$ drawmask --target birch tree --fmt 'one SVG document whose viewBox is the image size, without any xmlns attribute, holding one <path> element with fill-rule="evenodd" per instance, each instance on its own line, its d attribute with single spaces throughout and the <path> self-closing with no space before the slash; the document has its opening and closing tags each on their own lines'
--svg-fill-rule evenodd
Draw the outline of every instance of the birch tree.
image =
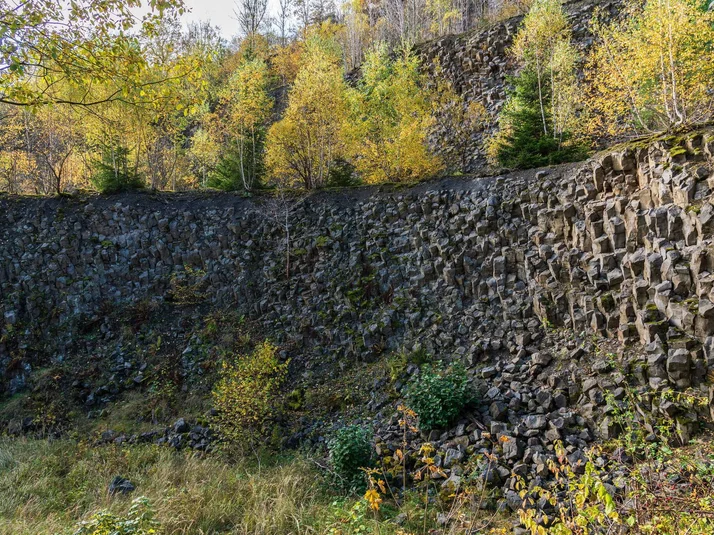
<svg viewBox="0 0 714 535">
<path fill-rule="evenodd" d="M 308 190 L 323 186 L 327 183 L 331 168 L 344 152 L 344 123 L 347 111 L 345 98 L 346 90 L 340 56 L 335 52 L 340 49 L 332 39 L 314 35 L 306 43 L 305 61 L 296 78 L 288 98 L 288 106 L 282 119 L 271 127 L 268 133 L 266 161 L 273 180 L 303 187 Z"/>
<path fill-rule="evenodd" d="M 589 78 L 592 90 L 589 102 L 594 120 L 590 126 L 594 130 L 611 134 L 655 132 L 701 123 L 711 119 L 714 108 L 714 94 L 712 90 L 714 75 L 714 14 L 701 2 L 693 0 L 649 0 L 643 5 L 636 3 L 628 4 L 621 19 L 608 23 L 599 18 L 594 27 L 597 42 L 588 64 Z"/>
</svg>

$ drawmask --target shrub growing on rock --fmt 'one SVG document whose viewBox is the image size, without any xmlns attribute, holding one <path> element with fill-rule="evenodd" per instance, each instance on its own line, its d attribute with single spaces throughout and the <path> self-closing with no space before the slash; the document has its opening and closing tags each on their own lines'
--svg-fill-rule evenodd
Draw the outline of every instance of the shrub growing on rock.
<svg viewBox="0 0 714 535">
<path fill-rule="evenodd" d="M 617 136 L 624 134 L 661 132 L 711 121 L 714 116 L 714 98 L 711 81 L 714 76 L 714 4 L 707 0 L 649 0 L 641 2 L 625 2 L 623 15 L 613 20 L 600 11 L 591 28 L 596 38 L 585 72 L 591 83 L 592 89 L 588 103 L 593 119 L 589 126 L 592 131 Z"/>
<path fill-rule="evenodd" d="M 407 404 L 417 414 L 419 421 L 419 426 L 426 431 L 438 428 L 444 428 L 458 416 L 466 405 L 473 401 L 473 394 L 471 390 L 465 368 L 459 362 L 446 369 L 440 365 L 433 367 L 425 366 L 419 375 L 411 383 L 408 387 L 406 395 Z"/>
<path fill-rule="evenodd" d="M 347 489 L 361 489 L 364 485 L 364 474 L 361 468 L 367 468 L 371 466 L 373 459 L 373 450 L 367 429 L 356 425 L 351 425 L 338 430 L 330 441 L 328 445 L 331 464 L 341 483 Z"/>
<path fill-rule="evenodd" d="M 239 446 L 251 441 L 262 434 L 270 420 L 275 416 L 279 392 L 287 373 L 288 363 L 280 363 L 277 354 L 277 347 L 268 341 L 259 344 L 251 354 L 239 357 L 233 361 L 224 362 L 220 378 L 213 390 L 213 400 L 218 413 L 217 419 L 221 435 L 231 444 Z"/>
</svg>

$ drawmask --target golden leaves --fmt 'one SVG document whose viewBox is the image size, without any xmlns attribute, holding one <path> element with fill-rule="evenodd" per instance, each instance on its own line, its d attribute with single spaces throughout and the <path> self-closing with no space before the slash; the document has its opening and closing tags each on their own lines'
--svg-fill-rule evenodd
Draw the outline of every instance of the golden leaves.
<svg viewBox="0 0 714 535">
<path fill-rule="evenodd" d="M 419 72 L 419 59 L 408 50 L 401 51 L 395 60 L 391 58 L 386 46 L 378 46 L 367 53 L 363 67 L 363 79 L 360 87 L 349 91 L 351 115 L 347 128 L 350 154 L 357 169 L 367 183 L 379 183 L 387 181 L 402 181 L 420 179 L 434 174 L 443 168 L 443 162 L 428 149 L 427 136 L 434 119 L 432 115 L 429 86 L 423 74 Z"/>
<path fill-rule="evenodd" d="M 371 488 L 366 491 L 365 496 L 364 496 L 368 503 L 370 508 L 374 511 L 379 511 L 380 505 L 383 501 L 381 497 L 375 489 Z"/>
<path fill-rule="evenodd" d="M 273 178 L 288 185 L 302 184 L 306 190 L 324 185 L 327 181 L 331 165 L 344 154 L 343 124 L 347 115 L 345 96 L 346 88 L 341 69 L 334 57 L 332 41 L 316 35 L 308 44 L 305 61 L 298 74 L 289 95 L 288 107 L 282 119 L 270 128 L 266 142 L 266 163 Z"/>
<path fill-rule="evenodd" d="M 260 430 L 255 428 L 266 421 L 274 412 L 275 398 L 286 376 L 288 363 L 279 363 L 277 356 L 277 347 L 268 341 L 264 341 L 250 354 L 228 363 L 224 362 L 220 378 L 213 391 L 214 403 L 219 412 L 219 424 L 224 435 L 230 440 L 239 441 L 252 432 Z"/>
<path fill-rule="evenodd" d="M 714 76 L 714 52 L 709 45 L 714 39 L 714 13 L 702 10 L 700 5 L 693 0 L 648 0 L 643 6 L 632 4 L 627 7 L 627 16 L 613 23 L 595 22 L 593 29 L 598 41 L 589 60 L 588 68 L 592 91 L 588 106 L 595 111 L 590 129 L 594 130 L 603 129 L 611 134 L 632 130 L 639 131 L 660 131 L 675 126 L 700 123 L 711 117 L 713 101 L 710 82 Z"/>
</svg>

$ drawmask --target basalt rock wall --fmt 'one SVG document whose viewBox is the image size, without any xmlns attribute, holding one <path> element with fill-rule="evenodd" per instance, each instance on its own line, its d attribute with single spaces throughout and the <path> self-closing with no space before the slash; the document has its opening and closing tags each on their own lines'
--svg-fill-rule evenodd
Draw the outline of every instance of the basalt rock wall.
<svg viewBox="0 0 714 535">
<path fill-rule="evenodd" d="M 541 338 L 544 325 L 563 326 L 579 332 L 592 330 L 628 344 L 643 344 L 648 349 L 634 372 L 652 388 L 700 386 L 711 366 L 714 329 L 714 211 L 713 130 L 606 153 L 582 164 L 492 178 L 442 180 L 407 189 L 361 189 L 317 194 L 303 201 L 247 200 L 229 194 L 172 196 L 141 194 L 101 197 L 49 199 L 0 197 L 0 367 L 4 392 L 20 389 L 24 377 L 44 359 L 59 359 L 71 350 L 73 337 L 94 325 L 102 316 L 144 299 L 210 303 L 239 310 L 262 323 L 280 342 L 295 341 L 303 353 L 321 361 L 363 359 L 392 350 L 421 348 L 444 359 L 461 359 L 472 368 L 502 356 L 533 353 L 532 342 Z"/>
</svg>

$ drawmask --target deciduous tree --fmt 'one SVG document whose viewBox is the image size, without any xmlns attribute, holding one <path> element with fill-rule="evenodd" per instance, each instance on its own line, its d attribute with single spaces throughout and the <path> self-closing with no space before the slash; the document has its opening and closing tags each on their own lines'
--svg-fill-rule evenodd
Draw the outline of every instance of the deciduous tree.
<svg viewBox="0 0 714 535">
<path fill-rule="evenodd" d="M 356 90 L 350 90 L 349 151 L 355 166 L 366 182 L 371 183 L 420 179 L 434 174 L 442 169 L 444 163 L 430 151 L 427 141 L 429 130 L 434 121 L 430 100 L 431 94 L 424 74 L 420 73 L 418 58 L 406 48 L 401 51 L 396 60 L 391 60 L 389 50 L 383 43 L 369 51 L 362 67 L 363 76 Z"/>
<path fill-rule="evenodd" d="M 310 37 L 306 45 L 305 61 L 289 94 L 289 102 L 283 118 L 269 129 L 267 140 L 267 164 L 273 179 L 296 185 L 301 185 L 308 190 L 325 185 L 334 162 L 344 154 L 344 123 L 347 112 L 345 97 L 346 90 L 338 47 L 334 38 L 315 34 Z"/>
<path fill-rule="evenodd" d="M 222 141 L 225 150 L 222 159 L 217 166 L 211 182 L 214 186 L 223 189 L 236 189 L 241 188 L 250 191 L 257 185 L 263 174 L 264 166 L 264 156 L 263 152 L 266 123 L 269 118 L 272 106 L 272 100 L 268 94 L 269 76 L 267 65 L 261 59 L 245 60 L 233 75 L 221 93 L 221 120 Z"/>
<path fill-rule="evenodd" d="M 267 0 L 237 0 L 236 4 L 235 13 L 239 23 L 242 34 L 248 44 L 247 52 L 250 57 L 253 57 L 253 52 L 256 47 L 256 38 L 260 29 L 263 24 L 267 10 Z"/>
<path fill-rule="evenodd" d="M 654 132 L 703 122 L 710 119 L 714 110 L 714 95 L 711 90 L 714 77 L 714 15 L 698 0 L 648 0 L 643 5 L 639 2 L 629 4 L 620 19 L 609 23 L 600 18 L 594 26 L 597 42 L 588 67 L 592 93 L 589 103 L 593 110 L 594 121 L 591 125 L 594 131 L 615 134 L 630 132 Z"/>
<path fill-rule="evenodd" d="M 139 0 L 0 0 L 0 20 L 3 30 L 0 48 L 0 102 L 16 105 L 33 106 L 54 102 L 87 106 L 114 100 L 140 99 L 139 92 L 147 82 L 138 76 L 146 62 L 136 39 L 128 35 L 138 22 L 132 10 L 142 5 Z M 150 11 L 141 21 L 142 30 L 150 32 L 167 11 L 183 11 L 181 0 L 149 0 Z M 57 90 L 64 82 L 83 90 L 69 96 Z M 96 82 L 103 83 L 103 92 L 97 92 Z M 157 79 L 147 83 L 156 84 Z"/>
</svg>

